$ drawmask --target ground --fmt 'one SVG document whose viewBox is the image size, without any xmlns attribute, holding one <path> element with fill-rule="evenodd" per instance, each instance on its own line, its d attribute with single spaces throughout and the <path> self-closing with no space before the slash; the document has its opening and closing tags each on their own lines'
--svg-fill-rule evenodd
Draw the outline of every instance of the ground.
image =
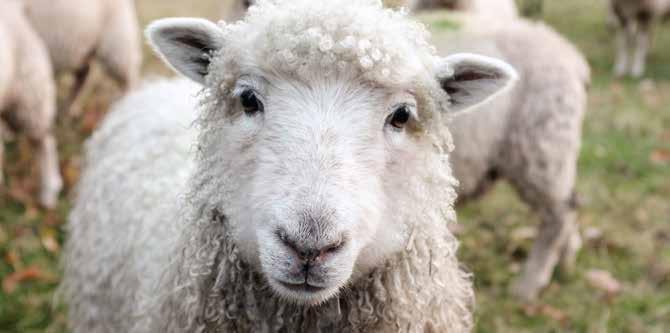
<svg viewBox="0 0 670 333">
<path fill-rule="evenodd" d="M 459 236 L 462 240 L 461 256 L 465 266 L 474 271 L 477 299 L 477 332 L 670 332 L 670 25 L 658 31 L 649 63 L 648 79 L 642 80 L 615 80 L 612 76 L 613 32 L 606 27 L 605 1 L 562 0 L 545 2 L 543 14 L 537 14 L 577 44 L 592 65 L 594 73 L 584 131 L 584 143 L 579 165 L 579 190 L 583 203 L 579 220 L 586 242 L 574 272 L 557 272 L 554 281 L 535 305 L 521 305 L 509 297 L 507 289 L 529 250 L 537 220 L 504 183 L 480 201 L 459 209 L 460 223 Z M 8 144 L 5 187 L 0 196 L 0 332 L 65 332 L 64 307 L 53 305 L 60 272 L 59 262 L 64 236 L 64 224 L 81 163 L 80 155 L 83 141 L 106 111 L 108 101 L 115 98 L 112 84 L 102 83 L 91 88 L 82 104 L 83 116 L 74 119 L 61 112 L 58 128 L 62 166 L 67 187 L 57 211 L 45 212 L 34 204 L 35 178 L 29 146 L 18 137 Z M 152 19 L 171 15 L 216 17 L 219 10 L 215 0 L 183 1 L 138 0 L 141 22 L 145 24 Z M 168 73 L 146 48 L 145 73 L 154 75 Z M 431 21 L 432 30 L 452 27 L 448 21 Z"/>
</svg>

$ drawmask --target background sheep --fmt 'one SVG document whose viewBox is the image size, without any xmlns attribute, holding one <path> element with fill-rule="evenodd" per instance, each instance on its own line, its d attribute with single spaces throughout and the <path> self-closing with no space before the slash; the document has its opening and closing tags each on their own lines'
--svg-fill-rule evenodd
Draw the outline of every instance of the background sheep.
<svg viewBox="0 0 670 333">
<path fill-rule="evenodd" d="M 617 50 L 616 61 L 614 71 L 617 76 L 629 75 L 633 77 L 640 77 L 644 74 L 647 55 L 651 44 L 651 31 L 653 24 L 665 17 L 670 16 L 670 0 L 610 0 L 612 14 L 618 24 L 617 29 Z"/>
<path fill-rule="evenodd" d="M 442 55 L 464 49 L 502 58 L 514 66 L 520 73 L 520 82 L 511 92 L 497 97 L 478 111 L 455 118 L 452 128 L 456 149 L 451 158 L 455 175 L 460 183 L 458 190 L 460 198 L 465 200 L 485 194 L 498 179 L 508 179 L 522 199 L 541 217 L 540 229 L 521 276 L 513 287 L 513 292 L 524 300 L 534 299 L 542 288 L 548 284 L 555 266 L 561 257 L 565 268 L 570 269 L 574 264 L 576 253 L 582 244 L 576 223 L 575 183 L 581 139 L 581 131 L 587 97 L 586 88 L 590 80 L 590 71 L 585 59 L 575 47 L 546 25 L 519 19 L 494 23 L 489 19 L 473 16 L 460 17 L 464 27 L 457 32 L 434 37 Z"/>
<path fill-rule="evenodd" d="M 47 46 L 56 73 L 73 73 L 75 78 L 67 103 L 68 107 L 77 99 L 87 79 L 93 61 L 98 60 L 108 75 L 116 81 L 123 90 L 127 90 L 137 83 L 142 57 L 138 25 L 134 0 L 88 0 L 82 1 L 20 0 L 25 3 L 30 21 Z"/>
<path fill-rule="evenodd" d="M 470 329 L 472 290 L 466 274 L 460 270 L 455 256 L 457 245 L 444 220 L 454 221 L 455 184 L 448 161 L 452 140 L 445 124 L 451 113 L 467 109 L 503 89 L 516 77 L 514 71 L 501 61 L 470 55 L 435 57 L 425 39 L 425 31 L 396 12 L 382 9 L 378 1 L 323 1 L 264 1 L 241 23 L 219 27 L 201 19 L 167 19 L 151 25 L 148 35 L 161 56 L 176 70 L 203 85 L 200 116 L 193 115 L 195 87 L 182 81 L 155 84 L 121 102 L 89 143 L 88 164 L 70 221 L 64 286 L 69 298 L 71 323 L 75 331 L 180 331 L 363 331 L 462 332 Z M 197 116 L 198 131 L 187 128 Z M 194 157 L 189 148 L 196 141 L 198 153 Z"/>
<path fill-rule="evenodd" d="M 0 3 L 0 116 L 12 129 L 26 134 L 36 148 L 41 180 L 40 203 L 45 206 L 51 208 L 55 206 L 62 186 L 55 140 L 52 134 L 52 128 L 55 116 L 55 89 L 48 54 L 42 42 L 26 20 L 20 3 L 11 0 Z M 2 167 L 4 148 L 0 141 L 0 179 L 2 176 Z M 2 129 L 0 125 L 0 138 L 2 138 Z"/>
<path fill-rule="evenodd" d="M 467 12 L 472 14 L 485 15 L 498 18 L 514 18 L 518 16 L 518 11 L 516 3 L 514 0 L 408 0 L 406 3 L 407 8 L 413 11 L 444 8 L 454 10 Z"/>
</svg>

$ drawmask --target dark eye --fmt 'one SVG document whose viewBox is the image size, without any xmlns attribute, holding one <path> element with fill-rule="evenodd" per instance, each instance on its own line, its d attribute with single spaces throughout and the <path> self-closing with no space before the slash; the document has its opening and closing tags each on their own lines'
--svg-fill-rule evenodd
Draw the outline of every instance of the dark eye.
<svg viewBox="0 0 670 333">
<path fill-rule="evenodd" d="M 250 116 L 254 115 L 260 112 L 263 112 L 263 105 L 257 97 L 256 93 L 252 90 L 245 90 L 240 96 L 240 101 L 245 113 Z"/>
<path fill-rule="evenodd" d="M 397 129 L 401 129 L 405 127 L 405 126 L 409 121 L 411 117 L 411 113 L 409 105 L 398 105 L 395 110 L 389 117 L 388 124 L 390 124 L 393 128 Z"/>
</svg>

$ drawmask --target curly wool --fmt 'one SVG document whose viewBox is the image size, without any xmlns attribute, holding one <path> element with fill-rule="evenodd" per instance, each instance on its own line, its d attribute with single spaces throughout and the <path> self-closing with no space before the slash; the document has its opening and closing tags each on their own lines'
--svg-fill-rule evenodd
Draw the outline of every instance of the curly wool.
<svg viewBox="0 0 670 333">
<path fill-rule="evenodd" d="M 288 303 L 273 293 L 260 273 L 241 260 L 235 245 L 225 232 L 225 217 L 212 213 L 195 231 L 197 235 L 191 235 L 191 245 L 177 264 L 179 268 L 164 287 L 174 290 L 161 301 L 163 314 L 152 322 L 147 323 L 150 331 L 181 332 L 185 331 L 210 332 L 312 332 L 317 331 L 340 332 L 383 332 L 390 331 L 423 332 L 426 326 L 437 332 L 447 331 L 460 332 L 469 331 L 471 327 L 472 290 L 469 283 L 470 277 L 460 270 L 455 259 L 457 243 L 449 233 L 439 229 L 440 237 L 428 234 L 429 230 L 418 230 L 405 251 L 372 272 L 357 279 L 338 296 L 317 307 L 300 306 Z M 427 322 L 416 320 L 419 318 L 429 318 Z M 145 326 L 136 331 L 146 331 Z"/>
<path fill-rule="evenodd" d="M 368 80 L 385 85 L 399 85 L 404 83 L 423 67 L 434 60 L 435 50 L 427 41 L 429 34 L 424 25 L 407 19 L 407 12 L 383 8 L 380 0 L 331 1 L 298 1 L 262 0 L 253 5 L 244 19 L 233 24 L 221 24 L 228 45 L 237 45 L 234 50 L 226 49 L 222 57 L 215 57 L 214 64 L 231 59 L 249 59 L 249 62 L 266 70 L 293 73 L 299 77 L 308 79 L 310 75 L 317 73 L 328 76 L 340 72 L 358 73 Z M 263 49 L 258 49 L 257 45 L 263 45 Z M 227 73 L 230 78 L 235 74 Z"/>
</svg>

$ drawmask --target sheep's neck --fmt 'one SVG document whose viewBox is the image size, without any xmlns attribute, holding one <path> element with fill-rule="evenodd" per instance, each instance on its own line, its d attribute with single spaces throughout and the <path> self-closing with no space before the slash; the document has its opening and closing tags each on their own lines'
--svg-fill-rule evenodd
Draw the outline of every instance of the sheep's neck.
<svg viewBox="0 0 670 333">
<path fill-rule="evenodd" d="M 198 317 L 188 321 L 199 329 L 216 332 L 270 332 L 365 331 L 423 331 L 429 328 L 452 327 L 460 320 L 467 326 L 470 304 L 462 304 L 464 299 L 471 299 L 469 288 L 468 277 L 459 270 L 455 255 L 455 248 L 452 236 L 444 225 L 436 230 L 424 230 L 416 235 L 405 250 L 369 274 L 355 281 L 338 296 L 320 306 L 312 307 L 292 305 L 283 301 L 274 294 L 262 276 L 241 259 L 234 244 L 225 232 L 221 233 L 219 239 L 208 239 L 219 244 L 213 264 L 210 276 L 201 278 L 198 289 L 202 298 Z"/>
</svg>

